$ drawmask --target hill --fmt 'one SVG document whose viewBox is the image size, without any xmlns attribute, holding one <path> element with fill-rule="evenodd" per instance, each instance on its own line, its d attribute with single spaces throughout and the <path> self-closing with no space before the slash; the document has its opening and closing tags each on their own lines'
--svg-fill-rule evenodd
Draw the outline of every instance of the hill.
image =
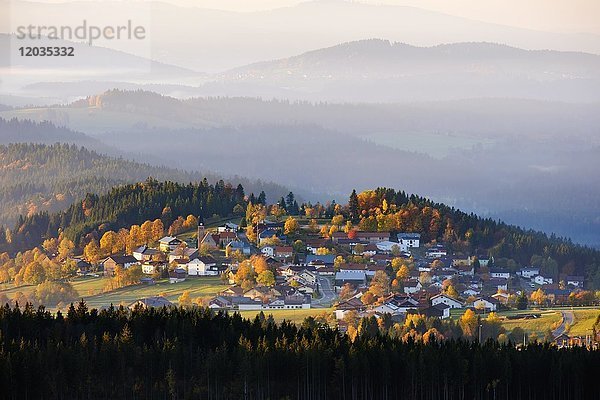
<svg viewBox="0 0 600 400">
<path fill-rule="evenodd" d="M 203 174 L 130 161 L 120 158 L 106 156 L 79 146 L 66 144 L 57 144 L 50 145 L 26 143 L 15 143 L 0 146 L 0 225 L 13 226 L 19 214 L 26 216 L 42 211 L 56 212 L 67 208 L 75 201 L 81 199 L 88 193 L 102 194 L 119 185 L 142 181 L 150 176 L 163 180 L 170 180 L 184 183 L 200 181 L 204 177 L 214 183 L 224 178 L 211 173 Z M 265 191 L 268 197 L 274 199 L 286 195 L 290 190 L 275 184 L 239 178 L 233 178 L 245 186 L 248 191 L 258 193 Z M 38 127 L 47 127 L 51 130 L 58 129 L 47 123 Z"/>
<path fill-rule="evenodd" d="M 261 62 L 232 70 L 220 75 L 217 82 L 204 84 L 206 91 L 214 87 L 215 93 L 232 95 L 243 92 L 247 95 L 284 97 L 316 101 L 383 102 L 445 100 L 482 97 L 517 98 L 562 101 L 587 102 L 600 100 L 600 56 L 592 54 L 543 50 L 525 50 L 493 43 L 459 43 L 422 47 L 374 39 L 345 43 L 273 61 Z"/>
<path fill-rule="evenodd" d="M 109 230 L 117 231 L 122 228 L 160 218 L 165 226 L 169 226 L 179 216 L 195 215 L 207 218 L 214 215 L 223 216 L 233 215 L 235 205 L 241 205 L 243 214 L 246 204 L 244 189 L 241 185 L 234 187 L 221 181 L 211 186 L 206 179 L 198 183 L 181 184 L 173 182 L 160 182 L 149 177 L 145 182 L 116 186 L 104 195 L 88 194 L 80 201 L 74 202 L 67 210 L 56 213 L 41 212 L 25 217 L 20 217 L 9 239 L 0 244 L 11 251 L 33 248 L 40 245 L 45 238 L 58 237 L 60 232 L 79 245 L 83 237 L 88 234 L 98 239 L 101 234 Z"/>
<path fill-rule="evenodd" d="M 32 24 L 46 25 L 49 17 L 57 26 L 84 20 L 92 13 L 108 25 L 118 25 L 123 15 L 135 15 L 142 20 L 147 14 L 153 17 L 142 21 L 149 32 L 154 32 L 150 43 L 153 57 L 164 63 L 175 64 L 199 71 L 216 72 L 259 61 L 276 59 L 340 43 L 371 38 L 382 38 L 424 46 L 443 43 L 479 41 L 502 43 L 529 49 L 549 48 L 600 53 L 599 41 L 597 35 L 551 33 L 486 23 L 414 7 L 366 4 L 352 1 L 308 1 L 295 6 L 248 13 L 232 12 L 194 7 L 182 7 L 164 2 L 146 2 L 142 5 L 136 2 L 77 1 L 67 3 L 19 2 L 13 1 L 12 22 L 15 26 Z M 110 43 L 106 46 L 124 46 L 124 51 L 136 52 L 140 43 Z"/>
</svg>

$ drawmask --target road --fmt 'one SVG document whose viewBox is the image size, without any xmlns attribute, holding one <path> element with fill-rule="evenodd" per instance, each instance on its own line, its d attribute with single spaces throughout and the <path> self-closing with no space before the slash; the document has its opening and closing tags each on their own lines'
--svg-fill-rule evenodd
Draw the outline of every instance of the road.
<svg viewBox="0 0 600 400">
<path fill-rule="evenodd" d="M 562 316 L 563 320 L 561 325 L 558 327 L 552 332 L 554 337 L 560 336 L 562 334 L 566 332 L 566 324 L 569 324 L 569 326 L 572 326 L 575 320 L 573 311 L 568 310 L 570 311 L 561 311 Z"/>
<path fill-rule="evenodd" d="M 318 278 L 320 287 L 319 289 L 322 295 L 320 299 L 314 299 L 312 302 L 312 306 L 321 307 L 329 307 L 337 297 L 337 296 L 332 287 L 331 281 L 324 277 L 319 276 Z"/>
</svg>

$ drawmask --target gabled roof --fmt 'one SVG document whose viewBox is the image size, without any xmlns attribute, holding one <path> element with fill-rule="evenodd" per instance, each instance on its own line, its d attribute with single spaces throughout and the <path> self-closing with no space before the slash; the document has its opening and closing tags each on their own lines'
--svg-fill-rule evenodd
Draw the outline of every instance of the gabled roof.
<svg viewBox="0 0 600 400">
<path fill-rule="evenodd" d="M 125 265 L 124 264 L 136 263 L 139 261 L 130 255 L 112 255 L 114 256 L 110 256 L 105 260 L 111 260 L 117 264 L 121 265 L 121 264 Z"/>
<path fill-rule="evenodd" d="M 162 238 L 158 241 L 162 244 L 169 244 L 175 241 L 180 242 L 180 240 L 175 237 L 170 236 L 166 236 Z"/>
</svg>

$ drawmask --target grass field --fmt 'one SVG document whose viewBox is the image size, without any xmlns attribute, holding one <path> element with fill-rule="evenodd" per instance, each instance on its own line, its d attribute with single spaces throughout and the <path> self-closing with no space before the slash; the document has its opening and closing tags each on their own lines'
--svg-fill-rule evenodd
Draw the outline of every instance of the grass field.
<svg viewBox="0 0 600 400">
<path fill-rule="evenodd" d="M 516 327 L 522 328 L 526 333 L 530 334 L 535 332 L 538 337 L 544 337 L 548 329 L 553 330 L 562 322 L 562 314 L 558 311 L 541 311 L 541 318 L 531 319 L 522 319 L 512 320 L 504 319 L 502 322 L 502 326 L 509 332 Z M 532 313 L 531 311 L 527 313 Z"/>
<path fill-rule="evenodd" d="M 170 284 L 167 280 L 162 280 L 151 286 L 143 285 L 130 286 L 112 291 L 89 296 L 82 296 L 90 307 L 97 308 L 111 304 L 118 305 L 128 305 L 139 299 L 147 297 L 156 296 L 160 294 L 164 295 L 169 301 L 176 302 L 184 291 L 189 291 L 192 299 L 199 297 L 213 296 L 228 287 L 223 285 L 219 277 L 199 277 L 197 278 L 189 278 L 184 282 L 174 284 Z M 105 282 L 105 278 L 94 278 L 98 280 Z"/>
<path fill-rule="evenodd" d="M 569 335 L 579 335 L 583 336 L 588 335 L 592 333 L 592 327 L 600 313 L 600 309 L 574 309 L 575 321 L 569 330 Z"/>
</svg>

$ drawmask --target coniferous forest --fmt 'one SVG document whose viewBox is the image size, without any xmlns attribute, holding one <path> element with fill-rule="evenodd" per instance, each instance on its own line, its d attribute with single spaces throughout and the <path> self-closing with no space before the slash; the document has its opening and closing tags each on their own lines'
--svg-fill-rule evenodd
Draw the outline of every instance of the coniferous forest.
<svg viewBox="0 0 600 400">
<path fill-rule="evenodd" d="M 304 324 L 300 326 L 285 322 L 279 325 L 261 314 L 252 321 L 243 319 L 237 314 L 213 313 L 205 308 L 134 309 L 113 308 L 89 311 L 84 303 L 71 307 L 65 315 L 27 306 L 22 310 L 6 306 L 0 310 L 0 383 L 3 398 L 120 399 L 532 399 L 598 399 L 596 377 L 600 368 L 600 351 L 580 348 L 562 349 L 540 344 L 532 344 L 522 348 L 490 341 L 482 344 L 467 341 L 415 342 L 381 334 L 365 323 L 354 341 L 327 326 Z"/>
</svg>

